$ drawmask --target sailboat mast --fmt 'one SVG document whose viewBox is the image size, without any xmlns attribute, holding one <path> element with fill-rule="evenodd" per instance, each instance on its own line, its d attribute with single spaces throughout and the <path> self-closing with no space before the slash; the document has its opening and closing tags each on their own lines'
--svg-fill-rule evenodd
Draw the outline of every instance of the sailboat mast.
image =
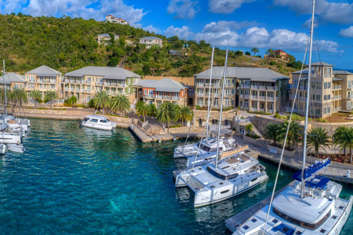
<svg viewBox="0 0 353 235">
<path fill-rule="evenodd" d="M 218 168 L 219 152 L 219 142 L 221 129 L 223 113 L 223 108 L 224 92 L 226 80 L 227 67 L 228 59 L 228 49 L 227 47 L 226 54 L 226 55 L 224 67 L 224 73 L 223 77 L 222 88 L 220 104 L 220 111 L 218 127 L 217 143 L 217 147 L 216 164 L 216 168 Z"/>
<path fill-rule="evenodd" d="M 315 12 L 316 0 L 312 0 L 312 13 L 311 26 L 310 37 L 309 58 L 309 67 L 307 85 L 306 109 L 305 116 L 304 134 L 303 153 L 303 161 L 302 166 L 301 181 L 302 179 L 301 186 L 301 198 L 304 198 L 305 181 L 305 177 L 304 173 L 306 164 L 307 146 L 307 140 L 308 124 L 309 112 L 310 94 L 310 90 L 312 71 L 312 59 L 313 39 L 314 30 L 315 16 Z"/>
<path fill-rule="evenodd" d="M 5 82 L 6 71 L 5 64 L 5 60 L 3 60 L 3 76 L 4 92 L 4 112 L 6 116 L 7 114 L 7 90 Z"/>
<path fill-rule="evenodd" d="M 211 63 L 209 85 L 208 102 L 208 110 L 206 124 L 206 139 L 210 138 L 209 137 L 209 133 L 210 129 L 209 127 L 209 123 L 211 108 L 211 97 L 212 85 L 213 71 L 214 57 L 215 47 L 213 47 L 212 50 Z"/>
</svg>

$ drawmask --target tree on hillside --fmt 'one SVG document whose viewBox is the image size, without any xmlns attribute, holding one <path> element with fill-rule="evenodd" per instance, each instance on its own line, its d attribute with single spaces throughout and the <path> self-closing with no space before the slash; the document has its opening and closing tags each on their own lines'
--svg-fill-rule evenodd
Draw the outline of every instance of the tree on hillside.
<svg viewBox="0 0 353 235">
<path fill-rule="evenodd" d="M 130 103 L 127 97 L 123 95 L 117 95 L 119 96 L 115 96 L 110 99 L 110 109 L 111 111 L 117 113 L 115 112 L 125 113 L 129 111 L 130 107 Z"/>
<path fill-rule="evenodd" d="M 259 53 L 259 49 L 257 48 L 252 48 L 251 51 L 252 51 L 254 56 L 258 55 L 256 54 Z"/>
<path fill-rule="evenodd" d="M 323 146 L 328 146 L 329 144 L 329 137 L 327 131 L 322 128 L 314 128 L 309 132 L 307 137 L 308 139 L 308 145 L 312 147 L 314 149 L 316 157 L 318 155 L 320 147 Z"/>
</svg>

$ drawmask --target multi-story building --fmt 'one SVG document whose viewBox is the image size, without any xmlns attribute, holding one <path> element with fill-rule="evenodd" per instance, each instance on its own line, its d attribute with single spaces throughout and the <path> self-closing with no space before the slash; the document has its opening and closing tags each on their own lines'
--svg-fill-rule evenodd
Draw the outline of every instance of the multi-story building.
<svg viewBox="0 0 353 235">
<path fill-rule="evenodd" d="M 0 77 L 0 88 L 3 89 L 6 85 L 6 89 L 12 90 L 15 89 L 24 89 L 25 87 L 25 80 L 23 76 L 16 73 L 10 72 L 9 72 L 4 75 Z"/>
<path fill-rule="evenodd" d="M 168 101 L 169 102 L 175 103 L 181 106 L 187 106 L 187 88 L 182 85 L 182 84 L 169 78 L 165 78 L 160 80 L 139 80 L 137 84 L 138 92 L 138 99 L 143 101 L 147 103 L 152 103 L 158 106 L 163 103 Z"/>
<path fill-rule="evenodd" d="M 106 16 L 106 22 L 113 23 L 121 24 L 124 25 L 128 25 L 128 22 L 125 20 L 121 18 L 113 16 L 114 15 L 110 15 Z"/>
<path fill-rule="evenodd" d="M 58 98 L 62 98 L 61 85 L 62 79 L 62 75 L 60 72 L 53 69 L 47 66 L 43 65 L 30 71 L 25 74 L 26 88 L 25 88 L 28 94 L 32 91 L 36 90 L 41 92 L 44 99 L 45 92 L 52 91 L 56 92 Z"/>
<path fill-rule="evenodd" d="M 224 108 L 238 108 L 253 112 L 275 113 L 282 110 L 286 107 L 288 98 L 287 91 L 289 78 L 288 77 L 273 71 L 266 68 L 240 67 L 227 67 L 224 101 Z M 208 70 L 199 74 L 195 75 L 195 104 L 200 107 L 207 107 L 208 101 L 210 70 Z M 224 69 L 223 67 L 214 67 L 213 72 L 213 76 L 211 96 L 213 107 L 218 108 L 220 107 L 221 91 L 222 88 L 221 83 L 223 77 Z"/>
<path fill-rule="evenodd" d="M 346 71 L 335 71 L 331 65 L 322 62 L 318 63 L 313 63 L 312 68 L 312 72 L 310 96 L 310 104 L 309 115 L 314 118 L 324 118 L 340 111 L 351 111 L 353 107 L 352 105 L 353 97 L 353 74 Z M 308 69 L 292 73 L 293 81 L 291 86 L 290 99 L 291 103 L 293 102 L 296 89 L 298 85 L 300 74 L 302 75 L 299 85 L 297 99 L 295 103 L 295 112 L 304 115 L 305 113 L 305 108 L 307 93 Z"/>
<path fill-rule="evenodd" d="M 130 71 L 117 67 L 107 67 L 89 66 L 65 74 L 64 80 L 62 84 L 63 86 L 63 93 L 64 99 L 68 99 L 72 96 L 76 96 L 79 104 L 86 104 L 94 97 L 97 92 L 105 90 L 109 95 L 113 96 L 120 95 L 124 95 L 128 97 L 131 103 L 133 102 L 136 96 L 135 86 L 140 78 L 140 76 Z"/>
<path fill-rule="evenodd" d="M 98 34 L 97 41 L 99 45 L 107 45 L 111 42 L 112 38 L 110 35 L 111 34 L 106 33 L 104 34 Z M 119 35 L 113 35 L 114 39 L 114 41 L 119 39 Z"/>
<path fill-rule="evenodd" d="M 145 47 L 147 48 L 151 48 L 153 46 L 157 46 L 162 47 L 163 45 L 163 40 L 157 37 L 144 37 L 140 39 L 139 43 L 147 46 Z"/>
</svg>

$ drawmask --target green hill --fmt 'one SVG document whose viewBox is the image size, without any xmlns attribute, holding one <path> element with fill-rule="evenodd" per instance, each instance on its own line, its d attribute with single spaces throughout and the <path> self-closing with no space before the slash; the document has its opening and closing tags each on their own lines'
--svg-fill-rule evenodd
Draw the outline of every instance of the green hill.
<svg viewBox="0 0 353 235">
<path fill-rule="evenodd" d="M 25 72 L 37 66 L 44 64 L 64 72 L 71 71 L 87 65 L 114 66 L 118 65 L 130 69 L 139 74 L 147 75 L 191 76 L 209 67 L 211 46 L 203 41 L 199 42 L 180 40 L 176 37 L 167 38 L 161 35 L 157 35 L 126 25 L 114 24 L 74 18 L 35 17 L 11 14 L 13 15 L 0 15 L 0 57 L 6 59 L 8 71 Z M 230 51 L 229 66 L 247 66 L 268 67 L 282 73 L 286 74 L 298 68 L 288 67 L 286 63 L 265 60 L 261 58 L 243 55 L 240 51 Z M 165 47 L 147 49 L 142 45 L 138 44 L 139 39 L 145 36 L 157 36 L 163 39 Z M 97 42 L 97 35 L 103 33 L 116 34 L 120 36 L 120 40 L 112 41 L 108 46 L 99 46 Z M 216 48 L 215 65 L 223 65 L 224 61 L 225 51 Z M 183 56 L 173 56 L 168 53 L 171 49 L 182 52 Z M 188 48 L 183 49 L 186 43 Z"/>
</svg>

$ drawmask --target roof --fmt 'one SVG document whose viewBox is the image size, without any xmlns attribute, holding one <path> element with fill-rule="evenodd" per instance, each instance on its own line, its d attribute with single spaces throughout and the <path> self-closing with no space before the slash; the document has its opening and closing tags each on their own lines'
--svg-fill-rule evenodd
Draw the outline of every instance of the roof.
<svg viewBox="0 0 353 235">
<path fill-rule="evenodd" d="M 156 91 L 175 92 L 181 92 L 179 91 L 186 88 L 180 83 L 169 78 L 165 78 L 161 80 L 142 80 L 138 81 L 137 85 L 142 87 L 151 88 L 155 88 L 156 90 Z"/>
<path fill-rule="evenodd" d="M 339 70 L 335 70 L 332 72 L 336 75 L 353 75 L 353 73 L 349 72 L 350 71 Z"/>
<path fill-rule="evenodd" d="M 110 67 L 92 66 L 88 66 L 65 74 L 65 76 L 77 77 L 81 77 L 86 75 L 97 76 L 101 76 L 105 79 L 121 80 L 125 80 L 127 78 L 140 78 L 140 76 L 132 72 L 122 68 L 116 67 Z"/>
<path fill-rule="evenodd" d="M 20 83 L 24 83 L 25 81 L 24 77 L 23 76 L 16 73 L 10 72 L 9 72 L 4 75 L 6 76 L 1 76 L 0 79 L 0 84 L 6 84 L 17 83 L 15 82 Z M 5 78 L 5 82 L 4 80 Z"/>
<path fill-rule="evenodd" d="M 144 37 L 140 39 L 151 40 L 163 40 L 160 38 L 152 36 L 147 36 L 149 37 Z"/>
<path fill-rule="evenodd" d="M 242 79 L 249 79 L 255 81 L 276 81 L 282 79 L 289 79 L 289 77 L 276 72 L 272 70 L 266 68 L 246 67 L 228 67 L 226 77 L 232 77 Z M 224 71 L 224 67 L 218 66 L 213 68 L 213 78 L 216 79 L 220 79 L 223 77 Z M 196 78 L 209 79 L 210 75 L 210 69 L 195 75 Z"/>
<path fill-rule="evenodd" d="M 61 75 L 61 72 L 60 72 L 49 67 L 45 65 L 43 65 L 41 66 L 36 68 L 26 73 L 30 74 L 34 74 L 40 76 L 54 76 Z"/>
</svg>

